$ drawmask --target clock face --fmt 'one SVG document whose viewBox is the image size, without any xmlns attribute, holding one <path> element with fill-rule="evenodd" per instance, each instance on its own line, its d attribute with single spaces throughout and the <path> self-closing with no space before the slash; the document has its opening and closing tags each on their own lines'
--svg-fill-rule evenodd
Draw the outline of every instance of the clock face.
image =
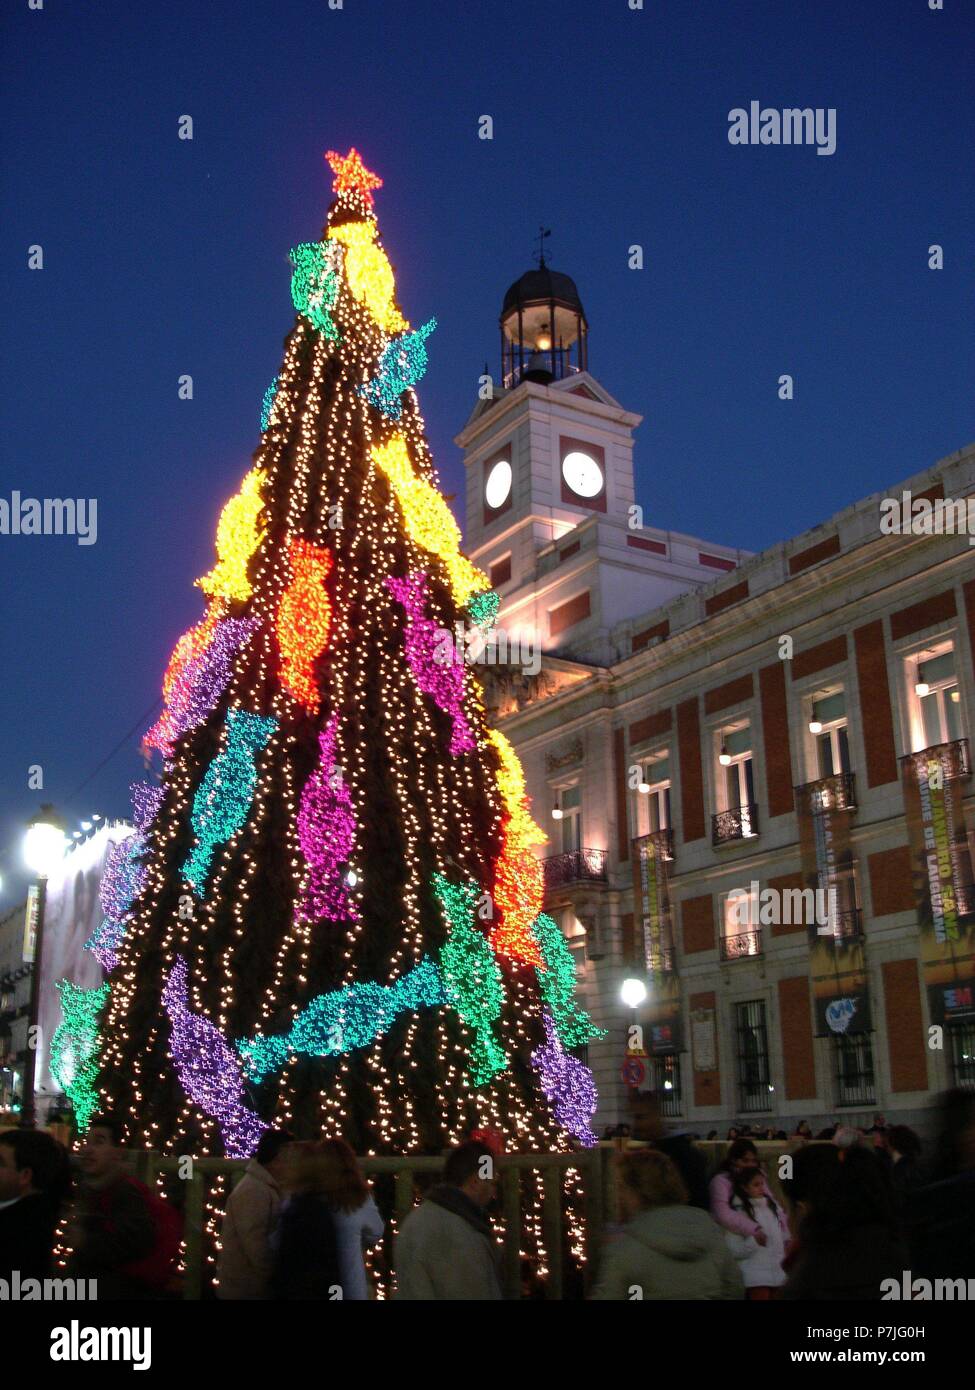
<svg viewBox="0 0 975 1390">
<path fill-rule="evenodd" d="M 500 460 L 491 467 L 485 486 L 485 501 L 488 507 L 495 510 L 501 507 L 505 502 L 510 494 L 512 482 L 512 472 L 510 463 L 505 460 Z"/>
<path fill-rule="evenodd" d="M 596 460 L 590 455 L 580 450 L 575 450 L 566 454 L 562 464 L 562 474 L 565 482 L 572 492 L 583 498 L 592 498 L 598 496 L 602 491 L 604 479 L 602 470 Z"/>
</svg>

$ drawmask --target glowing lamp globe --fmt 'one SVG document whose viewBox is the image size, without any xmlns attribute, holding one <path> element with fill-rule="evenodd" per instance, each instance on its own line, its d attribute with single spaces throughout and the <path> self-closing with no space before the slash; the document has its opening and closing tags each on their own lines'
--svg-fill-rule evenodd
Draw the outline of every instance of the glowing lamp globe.
<svg viewBox="0 0 975 1390">
<path fill-rule="evenodd" d="M 647 996 L 647 990 L 643 981 L 635 978 L 628 978 L 622 983 L 620 994 L 623 1003 L 630 1008 L 636 1008 L 643 1003 Z"/>
<path fill-rule="evenodd" d="M 29 825 L 25 835 L 23 851 L 26 864 L 37 877 L 46 878 L 55 870 L 63 858 L 66 843 L 63 829 L 54 817 L 43 810 Z"/>
</svg>

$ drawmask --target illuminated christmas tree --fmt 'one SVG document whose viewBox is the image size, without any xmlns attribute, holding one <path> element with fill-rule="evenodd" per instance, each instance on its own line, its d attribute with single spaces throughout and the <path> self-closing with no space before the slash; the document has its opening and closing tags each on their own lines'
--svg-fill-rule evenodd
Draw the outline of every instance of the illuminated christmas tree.
<svg viewBox="0 0 975 1390">
<path fill-rule="evenodd" d="M 434 319 L 412 329 L 400 309 L 372 207 L 377 180 L 354 152 L 329 155 L 336 195 L 320 240 L 292 251 L 295 321 L 278 374 L 264 397 L 261 441 L 239 490 L 219 515 L 215 564 L 197 583 L 207 598 L 205 615 L 177 643 L 164 679 L 165 708 L 145 741 L 163 757 L 161 787 L 136 787 L 136 830 L 107 872 L 106 921 L 89 943 L 109 972 L 110 995 L 100 1018 L 100 1102 L 126 1122 L 131 1143 L 176 1153 L 247 1155 L 269 1123 L 343 1135 L 361 1152 L 435 1152 L 477 1128 L 500 1131 L 510 1148 L 543 1150 L 590 1142 L 595 1095 L 590 1072 L 573 1053 L 598 1031 L 574 1001 L 574 961 L 557 925 L 542 913 L 541 832 L 532 819 L 519 760 L 503 735 L 488 730 L 476 674 L 456 631 L 488 633 L 498 607 L 487 578 L 461 554 L 459 530 L 438 487 L 413 386 L 424 374 Z"/>
</svg>

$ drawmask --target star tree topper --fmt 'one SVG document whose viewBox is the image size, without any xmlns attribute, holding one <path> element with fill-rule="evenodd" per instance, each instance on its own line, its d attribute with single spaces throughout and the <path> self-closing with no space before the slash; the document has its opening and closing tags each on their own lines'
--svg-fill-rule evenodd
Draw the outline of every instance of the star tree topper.
<svg viewBox="0 0 975 1390">
<path fill-rule="evenodd" d="M 347 156 L 342 156 L 336 151 L 328 151 L 325 156 L 335 175 L 333 182 L 333 190 L 337 193 L 355 190 L 360 191 L 368 207 L 373 205 L 372 190 L 383 186 L 383 180 L 367 169 L 356 149 L 352 146 Z"/>
</svg>

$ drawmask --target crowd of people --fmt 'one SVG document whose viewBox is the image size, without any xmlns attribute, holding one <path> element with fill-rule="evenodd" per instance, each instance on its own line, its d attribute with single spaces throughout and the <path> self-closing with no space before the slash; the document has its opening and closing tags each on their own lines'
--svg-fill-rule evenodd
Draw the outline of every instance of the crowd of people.
<svg viewBox="0 0 975 1390">
<path fill-rule="evenodd" d="M 957 1090 L 942 1098 L 938 1136 L 929 1151 L 907 1126 L 888 1126 L 880 1114 L 866 1131 L 838 1125 L 813 1137 L 804 1123 L 796 1127 L 771 1184 L 754 1137 L 736 1132 L 713 1173 L 701 1146 L 687 1132 L 668 1130 L 652 1094 L 636 1098 L 628 1144 L 616 1158 L 619 1208 L 599 1258 L 590 1296 L 599 1300 L 821 1300 L 880 1299 L 883 1280 L 894 1278 L 965 1279 L 975 1277 L 975 1092 Z M 72 1171 L 68 1152 L 48 1132 L 22 1129 L 0 1133 L 0 1280 L 63 1277 L 95 1281 L 100 1300 L 172 1297 L 183 1230 L 180 1210 L 132 1176 L 119 1125 L 108 1115 L 93 1120 Z M 226 1201 L 219 1242 L 217 1297 L 229 1300 L 367 1300 L 372 1296 L 365 1255 L 386 1235 L 386 1224 L 350 1146 L 335 1137 L 306 1142 L 283 1130 L 268 1129 Z M 447 1153 L 441 1179 L 401 1221 L 395 1240 L 395 1297 L 402 1300 L 495 1300 L 503 1298 L 497 1228 L 491 1218 L 498 1201 L 497 1142 L 480 1133 Z M 66 1256 L 55 1271 L 55 1249 Z"/>
</svg>

